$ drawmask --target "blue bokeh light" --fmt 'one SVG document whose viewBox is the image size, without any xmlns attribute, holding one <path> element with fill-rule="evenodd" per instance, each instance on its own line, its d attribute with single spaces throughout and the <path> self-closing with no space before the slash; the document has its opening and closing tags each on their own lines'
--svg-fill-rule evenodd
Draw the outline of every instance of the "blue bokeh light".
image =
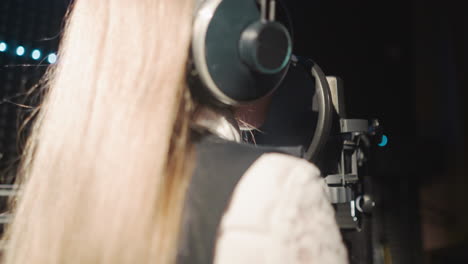
<svg viewBox="0 0 468 264">
<path fill-rule="evenodd" d="M 25 53 L 25 48 L 22 46 L 18 46 L 18 48 L 16 50 L 16 54 L 19 56 L 23 56 Z"/>
<path fill-rule="evenodd" d="M 8 45 L 4 42 L 0 42 L 0 52 L 4 52 L 7 51 Z"/>
<path fill-rule="evenodd" d="M 388 137 L 386 135 L 382 135 L 382 137 L 381 141 L 378 145 L 378 146 L 382 147 L 386 147 L 384 146 L 388 145 Z"/>
<path fill-rule="evenodd" d="M 40 49 L 30 49 L 33 51 L 29 52 L 24 46 L 20 45 L 13 49 L 13 52 L 7 54 L 14 56 L 15 55 L 21 57 L 27 54 L 28 54 L 28 58 L 32 59 L 36 61 L 42 59 L 40 58 L 44 58 L 46 59 L 48 63 L 53 64 L 57 62 L 58 57 L 56 53 L 50 53 L 49 55 L 45 56 Z M 9 50 L 9 45 L 4 41 L 0 41 L 0 53 L 5 53 Z"/>
<path fill-rule="evenodd" d="M 40 50 L 36 49 L 32 52 L 31 57 L 35 60 L 39 60 L 41 58 L 41 54 Z"/>
<path fill-rule="evenodd" d="M 52 64 L 56 63 L 57 59 L 57 55 L 54 53 L 52 53 L 48 55 L 48 59 L 47 59 L 50 64 Z"/>
</svg>

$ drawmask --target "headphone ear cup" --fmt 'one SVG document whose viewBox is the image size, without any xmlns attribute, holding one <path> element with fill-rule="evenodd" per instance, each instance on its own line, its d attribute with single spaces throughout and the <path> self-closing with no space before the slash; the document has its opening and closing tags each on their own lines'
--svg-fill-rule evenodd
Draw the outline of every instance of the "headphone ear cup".
<svg viewBox="0 0 468 264">
<path fill-rule="evenodd" d="M 189 80 L 193 95 L 199 100 L 221 105 L 237 105 L 257 100 L 269 94 L 278 87 L 287 72 L 292 51 L 292 41 L 285 27 L 276 22 L 260 21 L 260 13 L 255 0 L 208 0 L 196 2 L 201 3 L 197 10 L 194 18 L 192 46 L 192 53 L 193 65 L 190 71 Z M 278 36 L 284 45 L 277 45 Z M 279 55 L 280 60 L 271 60 Z"/>
<path fill-rule="evenodd" d="M 208 105 L 215 108 L 224 108 L 226 105 L 216 98 L 209 90 L 206 85 L 202 80 L 195 66 L 192 58 L 190 58 L 188 63 L 187 76 L 187 84 L 190 90 L 191 95 L 194 100 L 199 103 L 203 105 Z"/>
</svg>

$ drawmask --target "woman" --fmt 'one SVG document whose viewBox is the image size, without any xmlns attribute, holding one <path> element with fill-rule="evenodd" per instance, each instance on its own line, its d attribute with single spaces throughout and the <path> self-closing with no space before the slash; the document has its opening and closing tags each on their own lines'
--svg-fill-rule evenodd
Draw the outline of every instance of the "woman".
<svg viewBox="0 0 468 264">
<path fill-rule="evenodd" d="M 7 231 L 8 247 L 4 259 L 5 264 L 24 263 L 176 263 L 181 242 L 182 218 L 186 195 L 196 163 L 190 127 L 197 123 L 225 138 L 238 139 L 236 127 L 221 115 L 205 106 L 199 106 L 198 122 L 193 121 L 195 105 L 186 86 L 186 73 L 191 35 L 193 3 L 187 0 L 75 0 L 66 25 L 61 47 L 59 63 L 48 73 L 44 99 L 27 146 L 18 178 L 23 187 L 21 195 L 13 205 L 15 216 Z M 318 170 L 307 162 L 280 154 L 266 154 L 259 159 L 247 171 L 237 186 L 219 227 L 214 259 L 215 263 L 346 263 L 346 254 L 333 217 L 333 210 L 326 201 Z M 264 188 L 258 188 L 261 181 Z"/>
</svg>

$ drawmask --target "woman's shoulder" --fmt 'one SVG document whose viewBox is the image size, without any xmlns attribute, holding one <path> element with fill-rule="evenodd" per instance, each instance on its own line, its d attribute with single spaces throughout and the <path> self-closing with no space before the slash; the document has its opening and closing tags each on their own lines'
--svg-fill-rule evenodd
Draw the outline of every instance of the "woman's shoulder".
<svg viewBox="0 0 468 264">
<path fill-rule="evenodd" d="M 237 192 L 247 194 L 251 192 L 260 192 L 266 198 L 275 198 L 279 200 L 285 200 L 289 196 L 288 193 L 299 193 L 303 191 L 312 196 L 323 196 L 324 192 L 324 183 L 319 170 L 315 165 L 303 159 L 294 156 L 278 153 L 266 153 L 259 157 L 250 167 L 245 173 L 241 179 L 235 191 L 234 196 Z M 311 193 L 305 190 L 310 190 L 311 186 L 321 189 L 317 192 Z"/>
<path fill-rule="evenodd" d="M 309 263 L 313 261 L 324 263 L 346 263 L 346 252 L 335 221 L 333 208 L 328 200 L 324 182 L 317 167 L 305 160 L 284 154 L 274 153 L 262 154 L 245 173 L 234 191 L 229 205 L 221 222 L 218 239 L 215 259 L 218 264 L 243 262 L 260 263 Z"/>
<path fill-rule="evenodd" d="M 241 219 L 246 218 L 246 223 L 253 223 L 249 220 L 270 220 L 274 209 L 278 208 L 282 209 L 285 203 L 294 203 L 293 196 L 295 194 L 307 195 L 309 199 L 318 198 L 327 203 L 325 187 L 318 168 L 314 165 L 302 159 L 289 155 L 277 153 L 266 153 L 259 157 L 248 169 L 244 174 L 235 189 L 231 198 L 231 201 L 225 214 L 223 221 L 227 224 L 234 220 L 239 224 Z"/>
<path fill-rule="evenodd" d="M 270 180 L 276 180 L 283 181 L 290 180 L 291 184 L 309 181 L 316 181 L 321 179 L 319 169 L 313 164 L 301 158 L 290 155 L 279 153 L 265 153 L 256 160 L 245 174 L 245 176 L 252 178 L 261 178 L 263 177 L 247 176 L 248 175 L 264 175 L 266 178 L 266 174 L 275 175 L 270 178 Z"/>
</svg>

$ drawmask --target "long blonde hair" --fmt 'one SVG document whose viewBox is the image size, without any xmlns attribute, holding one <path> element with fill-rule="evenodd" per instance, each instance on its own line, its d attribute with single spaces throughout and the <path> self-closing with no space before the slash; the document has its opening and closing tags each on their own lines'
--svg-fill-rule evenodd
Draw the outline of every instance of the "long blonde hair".
<svg viewBox="0 0 468 264">
<path fill-rule="evenodd" d="M 192 0 L 75 0 L 66 24 L 59 54 L 59 63 L 48 73 L 47 90 L 26 149 L 18 178 L 23 189 L 13 207 L 14 219 L 7 231 L 7 247 L 4 259 L 5 264 L 104 263 L 174 263 L 185 190 L 190 177 L 190 158 L 191 148 L 188 136 L 191 100 L 187 93 L 185 75 L 190 43 L 193 6 Z"/>
</svg>

